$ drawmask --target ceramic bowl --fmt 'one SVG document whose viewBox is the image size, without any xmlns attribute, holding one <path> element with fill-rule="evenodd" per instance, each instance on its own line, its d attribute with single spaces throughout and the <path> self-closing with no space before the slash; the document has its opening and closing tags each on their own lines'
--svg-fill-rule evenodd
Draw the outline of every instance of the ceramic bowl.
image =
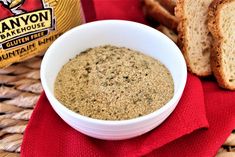
<svg viewBox="0 0 235 157">
<path fill-rule="evenodd" d="M 49 101 L 56 113 L 71 127 L 84 134 L 95 138 L 109 140 L 121 140 L 135 137 L 143 134 L 153 129 L 158 126 L 172 113 L 181 97 L 186 83 L 187 71 L 185 61 L 180 50 L 170 39 L 160 32 L 148 26 L 138 23 L 128 21 L 116 20 L 105 20 L 103 21 L 91 22 L 74 28 L 65 33 L 56 40 L 48 49 L 43 59 L 41 66 L 41 81 L 46 94 Z M 147 115 L 127 120 L 114 121 L 93 119 L 79 114 L 72 111 L 67 108 L 56 99 L 54 95 L 54 83 L 57 75 L 63 65 L 82 51 L 94 47 L 108 44 L 118 46 L 122 46 L 142 52 L 143 54 L 148 55 L 159 60 L 168 68 L 173 78 L 174 84 L 174 96 L 170 101 L 161 108 Z"/>
</svg>

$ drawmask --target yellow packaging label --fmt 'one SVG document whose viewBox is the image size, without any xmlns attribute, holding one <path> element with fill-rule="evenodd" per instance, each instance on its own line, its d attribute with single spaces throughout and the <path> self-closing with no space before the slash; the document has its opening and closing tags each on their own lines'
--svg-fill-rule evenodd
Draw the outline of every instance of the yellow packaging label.
<svg viewBox="0 0 235 157">
<path fill-rule="evenodd" d="M 81 6 L 80 0 L 0 0 L 0 63 L 0 68 L 11 64 L 17 62 L 30 58 L 38 54 L 45 52 L 52 42 L 66 31 L 78 25 L 84 23 L 84 18 Z"/>
</svg>

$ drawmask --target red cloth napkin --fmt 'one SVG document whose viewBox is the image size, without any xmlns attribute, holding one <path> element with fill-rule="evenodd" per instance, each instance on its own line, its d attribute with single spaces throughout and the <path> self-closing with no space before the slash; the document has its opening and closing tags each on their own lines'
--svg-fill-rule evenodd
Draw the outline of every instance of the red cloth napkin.
<svg viewBox="0 0 235 157">
<path fill-rule="evenodd" d="M 32 116 L 25 132 L 23 142 L 21 149 L 21 156 L 26 157 L 38 156 L 39 157 L 66 156 L 108 156 L 118 157 L 129 156 L 152 156 L 169 157 L 173 156 L 186 157 L 208 157 L 213 156 L 235 126 L 235 92 L 226 91 L 219 88 L 216 82 L 213 78 L 206 80 L 201 80 L 195 76 L 188 74 L 188 78 L 184 93 L 178 105 L 175 110 L 167 120 L 161 125 L 150 132 L 138 137 L 132 139 L 119 141 L 108 141 L 95 139 L 84 135 L 68 126 L 54 111 L 50 105 L 44 93 L 43 92 L 35 108 Z M 144 22 L 144 20 L 138 0 L 128 0 L 124 1 L 118 0 L 95 0 L 94 4 L 96 12 L 96 19 L 125 19 L 140 22 Z M 88 21 L 92 21 L 92 14 L 90 14 Z"/>
</svg>

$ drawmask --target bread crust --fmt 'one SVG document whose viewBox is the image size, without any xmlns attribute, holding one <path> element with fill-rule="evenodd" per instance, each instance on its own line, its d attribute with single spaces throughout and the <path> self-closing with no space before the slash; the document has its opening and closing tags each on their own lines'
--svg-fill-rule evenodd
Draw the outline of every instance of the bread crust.
<svg viewBox="0 0 235 157">
<path fill-rule="evenodd" d="M 163 25 L 169 28 L 170 29 L 176 30 L 178 25 L 178 19 L 165 8 L 161 5 L 159 1 L 151 0 L 143 0 L 144 8 L 146 15 L 149 16 Z"/>
<path fill-rule="evenodd" d="M 235 90 L 235 84 L 234 86 L 229 83 L 225 78 L 226 78 L 225 75 L 226 75 L 223 68 L 222 51 L 221 47 L 224 39 L 219 27 L 219 20 L 220 22 L 219 15 L 221 10 L 224 4 L 231 2 L 235 0 L 214 0 L 209 7 L 208 20 L 208 27 L 213 37 L 214 43 L 212 48 L 211 57 L 211 66 L 214 76 L 215 76 L 220 87 L 232 90 Z"/>
<path fill-rule="evenodd" d="M 186 22 L 186 18 L 184 14 L 184 12 L 185 0 L 177 0 L 176 3 L 175 14 L 178 19 L 179 19 L 179 23 L 177 28 L 178 34 L 178 39 L 177 43 L 180 48 L 181 49 L 183 54 L 185 58 L 188 69 L 191 73 L 198 75 L 196 76 L 201 76 L 203 77 L 211 75 L 211 70 L 206 71 L 202 72 L 199 72 L 193 69 L 190 61 L 189 52 L 187 51 L 188 41 L 185 35 L 186 35 L 186 29 L 187 25 Z"/>
</svg>

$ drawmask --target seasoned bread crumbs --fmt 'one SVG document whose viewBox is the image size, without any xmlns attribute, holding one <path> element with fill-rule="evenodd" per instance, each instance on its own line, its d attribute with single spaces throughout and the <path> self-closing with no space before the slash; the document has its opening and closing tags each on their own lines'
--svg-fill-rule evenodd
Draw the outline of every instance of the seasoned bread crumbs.
<svg viewBox="0 0 235 157">
<path fill-rule="evenodd" d="M 129 119 L 142 116 L 151 113 L 165 105 L 173 96 L 174 90 L 173 80 L 170 73 L 165 66 L 158 61 L 137 51 L 123 47 L 119 47 L 108 45 L 89 49 L 83 52 L 82 52 L 63 66 L 56 79 L 55 86 L 55 95 L 58 100 L 68 108 L 82 115 L 97 119 L 110 120 L 120 120 Z"/>
</svg>

